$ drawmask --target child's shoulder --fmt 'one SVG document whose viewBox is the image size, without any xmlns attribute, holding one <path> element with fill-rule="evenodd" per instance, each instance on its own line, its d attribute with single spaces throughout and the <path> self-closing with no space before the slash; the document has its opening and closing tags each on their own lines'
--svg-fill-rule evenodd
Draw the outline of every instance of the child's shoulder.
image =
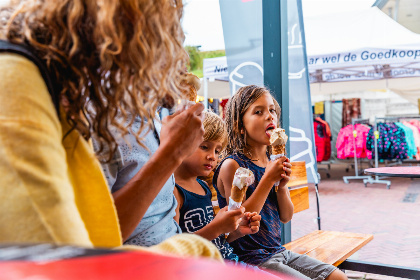
<svg viewBox="0 0 420 280">
<path fill-rule="evenodd" d="M 221 173 L 223 169 L 223 171 L 231 171 L 233 170 L 236 171 L 240 166 L 238 162 L 238 161 L 233 158 L 229 157 L 230 158 L 227 158 L 221 163 L 220 168 Z"/>
</svg>

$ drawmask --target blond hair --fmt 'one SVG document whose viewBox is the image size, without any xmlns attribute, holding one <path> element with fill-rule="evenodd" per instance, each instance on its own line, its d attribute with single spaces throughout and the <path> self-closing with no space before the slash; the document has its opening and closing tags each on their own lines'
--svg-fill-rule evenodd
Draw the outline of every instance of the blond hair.
<svg viewBox="0 0 420 280">
<path fill-rule="evenodd" d="M 92 131 L 97 135 L 101 152 L 106 144 L 111 157 L 116 148 L 115 140 L 110 130 L 110 126 L 115 126 L 123 135 L 127 133 L 136 116 L 146 121 L 137 132 L 137 141 L 141 145 L 141 130 L 152 127 L 152 116 L 159 105 L 172 106 L 179 97 L 183 88 L 179 83 L 188 60 L 188 56 L 183 47 L 184 34 L 180 22 L 183 7 L 182 0 L 133 0 L 115 1 L 93 0 L 33 0 L 29 1 L 12 1 L 12 5 L 0 10 L 0 37 L 15 43 L 27 44 L 39 58 L 43 60 L 52 74 L 56 76 L 60 89 L 58 93 L 66 112 L 66 120 L 86 138 L 90 137 Z"/>
<path fill-rule="evenodd" d="M 222 143 L 222 148 L 224 149 L 226 147 L 228 139 L 227 138 L 227 131 L 225 123 L 221 117 L 214 113 L 206 110 L 205 115 L 203 122 L 204 130 L 204 141 L 217 141 L 221 143 Z"/>
<path fill-rule="evenodd" d="M 264 87 L 260 87 L 255 85 L 248 85 L 250 86 L 241 87 L 229 100 L 226 106 L 226 113 L 225 118 L 228 137 L 228 143 L 223 155 L 225 157 L 235 153 L 240 153 L 249 155 L 248 145 L 246 141 L 246 132 L 242 134 L 240 130 L 244 129 L 243 118 L 244 114 L 253 103 L 263 95 L 267 93 L 271 95 L 270 91 Z M 277 101 L 272 96 L 276 112 L 278 119 L 277 127 L 279 125 L 281 109 Z M 270 147 L 267 147 L 267 152 L 271 153 Z"/>
</svg>

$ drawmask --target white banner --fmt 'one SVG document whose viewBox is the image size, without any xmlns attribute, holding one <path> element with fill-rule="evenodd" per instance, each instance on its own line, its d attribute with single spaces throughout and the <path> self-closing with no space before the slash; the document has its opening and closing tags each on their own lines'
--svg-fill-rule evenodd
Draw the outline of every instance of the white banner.
<svg viewBox="0 0 420 280">
<path fill-rule="evenodd" d="M 218 79 L 227 80 L 229 75 L 228 70 L 227 60 L 225 56 L 224 57 L 220 57 L 205 59 L 203 61 L 203 77 L 211 80 L 214 79 Z"/>
<path fill-rule="evenodd" d="M 366 49 L 357 51 L 315 56 L 308 56 L 308 65 L 310 70 L 315 68 L 317 69 L 343 67 L 363 66 L 368 65 L 383 64 L 406 63 L 420 62 L 420 48 L 418 49 Z"/>
</svg>

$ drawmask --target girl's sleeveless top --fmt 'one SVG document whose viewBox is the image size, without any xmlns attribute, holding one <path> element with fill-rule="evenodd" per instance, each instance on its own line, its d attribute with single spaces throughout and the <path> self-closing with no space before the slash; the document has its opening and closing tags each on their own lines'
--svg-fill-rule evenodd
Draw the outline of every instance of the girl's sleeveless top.
<svg viewBox="0 0 420 280">
<path fill-rule="evenodd" d="M 239 256 L 239 260 L 252 265 L 259 265 L 270 259 L 272 256 L 285 250 L 285 249 L 281 244 L 281 223 L 278 212 L 278 208 L 277 197 L 273 187 L 272 188 L 260 213 L 261 217 L 262 217 L 259 231 L 255 234 L 245 236 L 230 243 L 234 249 L 235 253 Z M 254 173 L 255 181 L 252 185 L 248 187 L 246 194 L 246 198 L 249 198 L 255 190 L 265 171 L 265 168 L 259 167 L 244 155 L 238 153 L 227 157 L 220 163 L 215 172 L 213 179 L 213 184 L 217 191 L 218 200 L 220 208 L 227 206 L 226 198 L 221 195 L 217 187 L 217 180 L 220 170 L 220 168 L 225 160 L 229 158 L 234 160 L 242 167 L 249 169 Z"/>
<path fill-rule="evenodd" d="M 205 191 L 205 195 L 200 195 L 189 191 L 176 184 L 176 187 L 184 198 L 184 202 L 180 210 L 180 214 L 179 225 L 184 233 L 193 233 L 199 230 L 211 222 L 214 218 L 214 214 L 211 200 L 212 194 L 209 188 L 204 181 L 197 179 L 197 181 Z M 238 256 L 233 253 L 233 249 L 226 240 L 224 233 L 212 241 L 219 250 L 225 260 L 230 260 L 238 263 Z"/>
</svg>

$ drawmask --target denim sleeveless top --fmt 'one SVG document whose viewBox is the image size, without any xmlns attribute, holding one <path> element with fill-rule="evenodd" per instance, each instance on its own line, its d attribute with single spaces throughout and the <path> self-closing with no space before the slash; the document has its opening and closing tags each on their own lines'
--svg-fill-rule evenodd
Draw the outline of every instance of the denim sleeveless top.
<svg viewBox="0 0 420 280">
<path fill-rule="evenodd" d="M 277 195 L 272 187 L 260 213 L 262 219 L 261 219 L 259 232 L 255 234 L 247 235 L 232 242 L 230 244 L 234 249 L 235 253 L 239 256 L 239 260 L 252 265 L 258 265 L 263 263 L 268 260 L 274 255 L 286 249 L 281 244 L 281 223 L 278 212 Z M 259 167 L 244 155 L 238 153 L 227 157 L 220 163 L 215 172 L 213 179 L 213 184 L 217 191 L 218 200 L 220 208 L 227 206 L 226 198 L 221 195 L 217 187 L 217 180 L 220 170 L 220 168 L 224 161 L 229 158 L 234 160 L 238 163 L 240 167 L 248 168 L 254 173 L 255 181 L 252 185 L 248 187 L 246 194 L 246 198 L 250 197 L 255 190 L 265 171 L 265 168 Z"/>
<path fill-rule="evenodd" d="M 211 222 L 214 218 L 214 214 L 211 200 L 212 194 L 209 188 L 204 181 L 197 179 L 197 181 L 205 191 L 205 195 L 200 195 L 189 191 L 176 184 L 177 188 L 183 197 L 184 202 L 180 210 L 180 215 L 179 224 L 183 232 L 193 233 L 199 230 Z M 230 260 L 236 262 L 238 261 L 238 256 L 233 253 L 233 249 L 226 240 L 224 233 L 212 241 L 216 246 L 218 248 L 224 259 Z"/>
</svg>

